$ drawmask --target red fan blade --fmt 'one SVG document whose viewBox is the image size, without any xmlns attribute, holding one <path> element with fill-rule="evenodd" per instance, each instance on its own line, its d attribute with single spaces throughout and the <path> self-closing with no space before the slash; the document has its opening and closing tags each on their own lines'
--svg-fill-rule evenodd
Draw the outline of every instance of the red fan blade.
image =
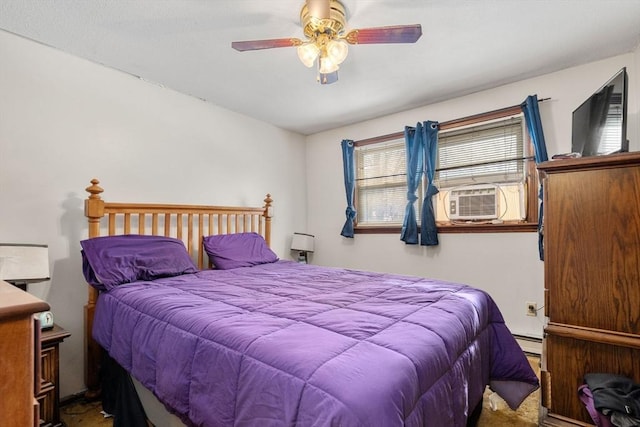
<svg viewBox="0 0 640 427">
<path fill-rule="evenodd" d="M 395 43 L 414 43 L 419 39 L 422 34 L 421 25 L 417 24 L 414 25 L 407 25 L 380 27 L 374 28 L 357 29 L 349 32 L 344 38 L 349 44 L 372 44 Z"/>
<path fill-rule="evenodd" d="M 232 42 L 232 48 L 239 51 L 244 51 L 265 49 L 287 47 L 298 46 L 302 44 L 302 40 L 295 38 L 283 38 L 279 39 L 267 39 L 263 40 L 241 41 Z"/>
</svg>

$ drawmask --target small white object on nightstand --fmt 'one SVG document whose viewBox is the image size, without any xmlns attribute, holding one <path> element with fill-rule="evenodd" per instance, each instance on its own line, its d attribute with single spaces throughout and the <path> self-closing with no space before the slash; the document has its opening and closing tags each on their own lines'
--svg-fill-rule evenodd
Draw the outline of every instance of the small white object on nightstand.
<svg viewBox="0 0 640 427">
<path fill-rule="evenodd" d="M 41 329 L 48 329 L 53 328 L 54 323 L 53 319 L 53 315 L 50 311 L 46 311 L 44 312 L 38 313 L 39 321 Z"/>
</svg>

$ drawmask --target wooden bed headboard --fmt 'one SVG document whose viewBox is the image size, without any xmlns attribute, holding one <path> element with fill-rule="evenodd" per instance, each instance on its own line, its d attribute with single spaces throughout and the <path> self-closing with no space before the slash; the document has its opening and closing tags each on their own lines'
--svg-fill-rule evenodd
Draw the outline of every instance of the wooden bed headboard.
<svg viewBox="0 0 640 427">
<path fill-rule="evenodd" d="M 256 232 L 264 237 L 269 246 L 271 242 L 271 196 L 267 194 L 262 207 L 246 207 L 137 203 L 119 203 L 105 202 L 100 195 L 104 190 L 99 186 L 99 180 L 91 179 L 91 185 L 85 189 L 90 194 L 85 201 L 84 211 L 88 221 L 88 238 L 103 236 L 133 234 L 159 235 L 178 238 L 184 242 L 188 252 L 196 263 L 199 269 L 208 268 L 210 263 L 202 247 L 203 237 L 210 235 L 227 234 L 245 232 Z M 88 301 L 85 307 L 85 381 L 88 389 L 87 398 L 96 397 L 100 389 L 99 368 L 103 351 L 98 343 L 94 341 L 91 335 L 93 320 L 98 294 L 96 289 L 88 285 Z"/>
</svg>

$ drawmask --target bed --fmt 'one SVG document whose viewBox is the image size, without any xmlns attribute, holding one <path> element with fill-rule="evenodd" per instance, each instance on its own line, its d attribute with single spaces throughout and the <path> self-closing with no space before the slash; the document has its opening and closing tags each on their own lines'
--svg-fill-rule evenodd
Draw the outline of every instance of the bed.
<svg viewBox="0 0 640 427">
<path fill-rule="evenodd" d="M 466 426 L 476 420 L 487 384 L 515 408 L 539 386 L 537 378 L 489 294 L 469 286 L 417 277 L 308 265 L 280 259 L 269 248 L 271 232 L 271 198 L 268 194 L 262 207 L 232 207 L 105 203 L 98 181 L 92 180 L 84 210 L 89 222 L 89 238 L 83 241 L 83 269 L 90 286 L 86 314 L 87 365 L 86 378 L 88 388 L 98 388 L 99 356 L 103 349 L 186 426 Z"/>
</svg>

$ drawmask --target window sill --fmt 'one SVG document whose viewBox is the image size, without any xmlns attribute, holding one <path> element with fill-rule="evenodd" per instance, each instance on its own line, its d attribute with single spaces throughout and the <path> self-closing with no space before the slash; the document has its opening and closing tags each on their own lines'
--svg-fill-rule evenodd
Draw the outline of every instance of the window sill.
<svg viewBox="0 0 640 427">
<path fill-rule="evenodd" d="M 530 222 L 513 222 L 509 223 L 505 222 L 500 224 L 477 223 L 461 224 L 438 224 L 437 229 L 438 233 L 444 234 L 467 233 L 503 233 L 526 232 L 536 232 L 539 224 Z M 354 230 L 354 234 L 400 234 L 401 230 L 401 226 L 356 226 Z"/>
</svg>

